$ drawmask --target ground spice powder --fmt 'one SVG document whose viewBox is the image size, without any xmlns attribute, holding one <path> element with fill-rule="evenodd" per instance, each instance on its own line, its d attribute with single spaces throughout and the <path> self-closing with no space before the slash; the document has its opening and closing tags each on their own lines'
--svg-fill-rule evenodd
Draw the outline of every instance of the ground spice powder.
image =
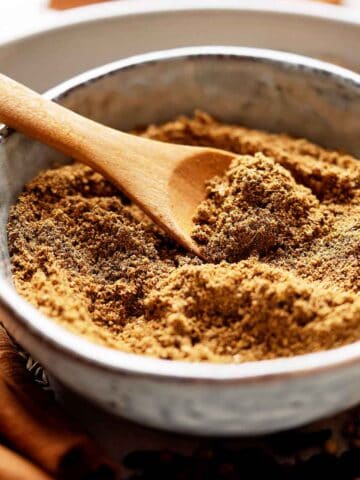
<svg viewBox="0 0 360 480">
<path fill-rule="evenodd" d="M 328 349 L 360 340 L 360 163 L 352 157 L 324 149 L 307 141 L 219 123 L 204 113 L 198 113 L 193 119 L 182 118 L 161 126 L 151 126 L 141 135 L 164 141 L 222 148 L 239 154 L 226 174 L 209 182 L 206 198 L 197 211 L 193 236 L 209 259 L 207 263 L 182 250 L 99 174 L 80 164 L 73 164 L 43 172 L 26 186 L 10 215 L 8 231 L 15 286 L 21 294 L 43 312 L 75 332 L 102 344 L 125 351 L 165 358 L 195 361 L 238 362 L 293 355 Z"/>
</svg>

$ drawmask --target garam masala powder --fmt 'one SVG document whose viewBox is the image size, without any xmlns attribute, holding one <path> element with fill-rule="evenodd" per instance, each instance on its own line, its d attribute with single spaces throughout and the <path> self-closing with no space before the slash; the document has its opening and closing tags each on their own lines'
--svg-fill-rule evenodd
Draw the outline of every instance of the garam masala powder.
<svg viewBox="0 0 360 480">
<path fill-rule="evenodd" d="M 168 359 L 217 362 L 240 362 L 296 355 L 337 347 L 360 339 L 360 163 L 351 156 L 324 149 L 307 141 L 219 123 L 203 112 L 191 119 L 183 117 L 161 126 L 151 126 L 140 135 L 163 141 L 222 148 L 239 154 L 223 177 L 212 179 L 207 186 L 207 195 L 196 212 L 193 236 L 210 262 L 204 262 L 177 245 L 101 175 L 78 163 L 44 171 L 27 185 L 11 212 L 8 228 L 14 282 L 18 292 L 44 313 L 76 333 L 87 337 L 98 343 L 124 351 Z"/>
</svg>

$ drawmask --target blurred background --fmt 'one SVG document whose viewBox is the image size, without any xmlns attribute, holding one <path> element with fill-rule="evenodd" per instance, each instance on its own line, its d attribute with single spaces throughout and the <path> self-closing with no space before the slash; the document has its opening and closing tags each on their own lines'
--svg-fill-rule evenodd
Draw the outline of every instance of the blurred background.
<svg viewBox="0 0 360 480">
<path fill-rule="evenodd" d="M 87 69 L 131 55 L 148 51 L 181 46 L 213 44 L 226 45 L 239 45 L 286 50 L 322 58 L 357 69 L 360 63 L 355 46 L 359 38 L 358 27 L 360 20 L 360 0 L 332 0 L 327 2 L 311 0 L 201 0 L 197 1 L 181 0 L 175 3 L 167 0 L 121 0 L 100 2 L 80 0 L 12 0 L 12 2 L 1 1 L 1 15 L 4 20 L 0 29 L 0 65 L 3 72 L 41 91 Z"/>
</svg>

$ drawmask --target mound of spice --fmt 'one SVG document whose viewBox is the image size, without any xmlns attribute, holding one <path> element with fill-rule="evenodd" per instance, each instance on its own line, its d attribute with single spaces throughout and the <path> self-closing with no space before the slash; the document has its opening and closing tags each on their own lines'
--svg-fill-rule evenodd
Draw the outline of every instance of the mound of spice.
<svg viewBox="0 0 360 480">
<path fill-rule="evenodd" d="M 206 199 L 199 207 L 194 220 L 196 225 L 192 236 L 201 246 L 205 256 L 213 261 L 225 260 L 235 262 L 248 256 L 253 252 L 263 255 L 276 248 L 303 244 L 322 233 L 329 225 L 318 200 L 311 190 L 296 182 L 288 171 L 269 157 L 259 153 L 254 156 L 239 156 L 234 159 L 224 177 L 211 180 L 208 186 Z"/>
<path fill-rule="evenodd" d="M 164 141 L 223 148 L 238 154 L 223 177 L 211 179 L 207 187 L 207 194 L 196 214 L 193 236 L 209 260 L 205 262 L 184 251 L 174 243 L 137 208 L 100 175 L 83 165 L 71 164 L 43 172 L 26 186 L 11 214 L 8 228 L 14 283 L 20 293 L 43 312 L 73 331 L 97 342 L 117 349 L 169 359 L 221 362 L 239 362 L 294 355 L 328 349 L 360 340 L 360 163 L 352 157 L 324 149 L 307 141 L 219 123 L 202 112 L 192 119 L 182 118 L 161 126 L 151 126 L 141 135 Z"/>
<path fill-rule="evenodd" d="M 182 359 L 190 353 L 195 360 L 215 359 L 241 361 L 245 355 L 247 360 L 254 360 L 299 354 L 321 349 L 330 344 L 335 347 L 360 336 L 360 300 L 356 294 L 337 292 L 296 277 L 278 268 L 261 263 L 253 258 L 236 264 L 222 263 L 218 265 L 185 266 L 172 272 L 167 278 L 159 283 L 157 289 L 150 294 L 146 302 L 148 308 L 151 329 L 159 332 L 159 344 L 166 335 L 166 343 L 162 347 L 168 357 Z M 143 343 L 144 338 L 133 338 L 134 348 L 137 342 Z"/>
</svg>

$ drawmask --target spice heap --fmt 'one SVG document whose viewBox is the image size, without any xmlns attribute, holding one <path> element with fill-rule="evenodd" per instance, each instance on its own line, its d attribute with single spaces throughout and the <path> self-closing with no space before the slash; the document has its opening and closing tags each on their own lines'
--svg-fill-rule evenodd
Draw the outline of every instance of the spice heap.
<svg viewBox="0 0 360 480">
<path fill-rule="evenodd" d="M 235 262 L 254 253 L 264 255 L 276 247 L 300 245 L 320 234 L 327 225 L 326 217 L 316 196 L 307 188 L 297 183 L 290 173 L 283 167 L 270 158 L 259 153 L 254 156 L 237 156 L 232 162 L 224 178 L 214 178 L 208 185 L 206 200 L 199 206 L 195 219 L 196 226 L 192 237 L 203 246 L 202 250 L 205 256 L 213 261 L 227 260 Z"/>
<path fill-rule="evenodd" d="M 219 123 L 202 112 L 192 119 L 182 118 L 161 126 L 151 126 L 141 135 L 164 141 L 223 148 L 238 154 L 223 177 L 212 179 L 207 187 L 207 195 L 196 215 L 193 236 L 210 260 L 206 263 L 179 248 L 136 207 L 100 175 L 83 165 L 75 164 L 45 171 L 27 185 L 11 213 L 9 224 L 9 246 L 12 260 L 14 281 L 18 291 L 43 312 L 74 331 L 104 345 L 127 351 L 169 359 L 180 359 L 193 361 L 238 362 L 293 355 L 327 349 L 360 340 L 360 164 L 352 157 L 323 149 L 307 141 Z"/>
<path fill-rule="evenodd" d="M 195 361 L 209 359 L 216 360 L 241 361 L 244 357 L 248 360 L 294 355 L 322 349 L 324 345 L 335 347 L 347 342 L 352 335 L 359 335 L 360 301 L 355 294 L 326 289 L 272 266 L 252 259 L 230 265 L 224 262 L 218 265 L 185 266 L 176 270 L 158 284 L 157 290 L 152 292 L 147 299 L 146 305 L 150 314 L 149 326 L 156 334 L 159 344 L 166 337 L 166 349 L 170 358 L 182 358 L 189 353 Z M 133 339 L 134 345 L 136 341 L 142 343 L 142 339 Z"/>
</svg>

